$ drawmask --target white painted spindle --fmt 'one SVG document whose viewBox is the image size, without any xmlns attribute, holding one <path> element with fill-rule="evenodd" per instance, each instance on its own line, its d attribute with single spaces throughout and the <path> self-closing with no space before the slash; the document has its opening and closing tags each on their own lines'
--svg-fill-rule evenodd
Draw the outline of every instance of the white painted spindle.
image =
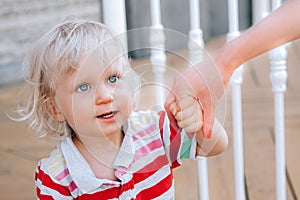
<svg viewBox="0 0 300 200">
<path fill-rule="evenodd" d="M 189 0 L 190 22 L 189 41 L 188 45 L 189 51 L 189 55 L 191 64 L 195 64 L 202 60 L 204 52 L 203 49 L 204 47 L 203 32 L 200 27 L 200 9 L 199 0 Z"/>
<path fill-rule="evenodd" d="M 232 100 L 233 132 L 234 159 L 235 178 L 235 182 L 236 200 L 245 200 L 245 193 L 244 170 L 243 139 L 242 122 L 241 87 L 243 80 L 243 66 L 241 66 L 235 70 L 231 79 L 232 93 Z M 228 0 L 229 27 L 229 32 L 227 35 L 227 42 L 239 36 L 240 34 L 239 30 L 238 9 L 238 0 Z"/>
<path fill-rule="evenodd" d="M 270 77 L 272 84 L 272 89 L 274 93 L 274 111 L 275 117 L 274 115 L 275 143 L 276 167 L 276 180 L 277 196 L 277 200 L 286 200 L 286 171 L 285 162 L 286 164 L 285 155 L 285 137 L 284 102 L 284 93 L 286 90 L 287 73 L 286 68 L 286 62 L 287 52 L 284 45 L 271 50 L 269 54 L 271 66 Z M 281 4 L 281 0 L 272 0 L 272 10 L 277 9 Z"/>
<path fill-rule="evenodd" d="M 198 172 L 198 176 L 199 190 L 198 192 L 199 196 L 199 200 L 209 200 L 209 195 L 208 178 L 207 160 L 207 158 L 205 157 L 199 157 L 197 158 Z"/>
<path fill-rule="evenodd" d="M 270 0 L 254 0 L 252 1 L 253 17 L 253 24 L 255 24 L 256 23 L 269 14 L 270 8 Z"/>
<path fill-rule="evenodd" d="M 202 30 L 200 28 L 200 9 L 199 0 L 189 0 L 190 23 L 189 40 L 188 44 L 189 52 L 189 57 L 190 67 L 194 67 L 195 66 L 193 65 L 202 60 L 204 51 L 203 50 L 204 47 L 203 34 Z M 199 158 L 197 159 L 198 169 L 198 180 L 199 192 L 198 190 L 199 198 L 201 200 L 208 200 L 209 198 L 208 178 L 207 163 L 207 159 L 203 157 L 204 158 Z"/>
<path fill-rule="evenodd" d="M 150 36 L 151 54 L 150 58 L 152 65 L 152 70 L 155 76 L 155 80 L 157 84 L 156 87 L 156 103 L 161 106 L 164 105 L 165 97 L 165 92 L 164 85 L 165 81 L 164 76 L 166 70 L 165 61 L 166 63 L 165 45 L 165 41 L 164 28 L 161 23 L 161 15 L 160 0 L 152 0 L 150 1 L 151 5 L 151 23 Z"/>
<path fill-rule="evenodd" d="M 110 27 L 113 32 L 118 35 L 123 43 L 126 53 L 128 48 L 127 43 L 127 36 L 126 32 L 127 30 L 126 21 L 126 17 L 125 0 L 104 0 L 102 1 L 103 11 L 103 19 L 105 24 Z"/>
<path fill-rule="evenodd" d="M 236 200 L 244 200 L 245 198 L 245 193 L 244 170 L 243 140 L 242 115 L 242 108 L 241 91 L 241 87 L 243 80 L 242 73 L 243 75 L 243 66 L 241 66 L 237 69 L 236 69 L 231 79 L 232 93 L 232 101 L 233 135 L 234 158 L 235 181 Z"/>
</svg>

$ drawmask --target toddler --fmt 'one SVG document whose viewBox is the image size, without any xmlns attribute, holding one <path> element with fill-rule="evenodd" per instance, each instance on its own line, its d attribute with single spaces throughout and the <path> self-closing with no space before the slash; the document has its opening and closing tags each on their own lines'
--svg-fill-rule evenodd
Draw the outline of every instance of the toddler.
<svg viewBox="0 0 300 200">
<path fill-rule="evenodd" d="M 49 137 L 58 139 L 58 144 L 48 157 L 40 160 L 37 165 L 35 179 L 37 199 L 163 199 L 174 199 L 174 184 L 172 170 L 181 164 L 183 158 L 195 158 L 199 156 L 211 156 L 221 153 L 227 147 L 227 136 L 221 125 L 216 121 L 211 139 L 204 139 L 202 132 L 202 117 L 201 108 L 198 101 L 193 96 L 187 96 L 169 106 L 170 114 L 163 111 L 136 111 L 139 95 L 140 81 L 139 77 L 131 68 L 120 41 L 111 32 L 105 25 L 91 21 L 73 19 L 58 25 L 42 37 L 25 59 L 26 78 L 29 86 L 29 98 L 22 107 L 18 110 L 21 115 L 21 120 L 27 120 L 40 137 Z"/>
</svg>

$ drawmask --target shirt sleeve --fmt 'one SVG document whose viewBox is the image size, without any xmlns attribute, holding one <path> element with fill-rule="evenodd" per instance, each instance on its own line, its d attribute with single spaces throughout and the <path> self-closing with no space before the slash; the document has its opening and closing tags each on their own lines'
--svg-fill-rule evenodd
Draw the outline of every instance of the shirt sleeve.
<svg viewBox="0 0 300 200">
<path fill-rule="evenodd" d="M 64 186 L 58 183 L 48 174 L 46 169 L 45 171 L 43 168 L 43 160 L 40 160 L 36 168 L 35 179 L 36 193 L 37 199 L 44 200 L 57 199 L 66 200 L 73 199 L 67 187 Z"/>
<path fill-rule="evenodd" d="M 196 150 L 197 142 L 195 137 L 193 138 L 189 138 L 183 129 L 179 128 L 175 119 L 171 119 L 169 118 L 173 116 L 168 116 L 166 112 L 165 111 L 161 111 L 157 114 L 159 114 L 159 127 L 162 140 L 164 144 L 167 156 L 172 166 L 172 168 L 174 168 L 182 164 L 182 158 L 196 159 Z"/>
</svg>

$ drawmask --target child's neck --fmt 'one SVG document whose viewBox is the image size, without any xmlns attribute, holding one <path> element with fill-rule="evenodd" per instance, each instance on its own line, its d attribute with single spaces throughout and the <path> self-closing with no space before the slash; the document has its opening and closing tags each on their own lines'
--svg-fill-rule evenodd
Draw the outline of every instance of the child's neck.
<svg viewBox="0 0 300 200">
<path fill-rule="evenodd" d="M 94 174 L 99 178 L 105 178 L 113 180 L 117 180 L 114 174 L 113 164 L 116 158 L 125 135 L 121 132 L 118 136 L 107 138 L 108 137 L 86 138 L 80 138 L 74 137 L 73 140 L 74 144 L 93 170 Z"/>
</svg>

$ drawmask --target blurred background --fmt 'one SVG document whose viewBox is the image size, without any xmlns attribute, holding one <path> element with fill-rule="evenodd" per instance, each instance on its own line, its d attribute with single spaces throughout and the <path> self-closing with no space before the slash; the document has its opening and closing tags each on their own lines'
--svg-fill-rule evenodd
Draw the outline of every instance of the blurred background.
<svg viewBox="0 0 300 200">
<path fill-rule="evenodd" d="M 0 45 L 0 85 L 20 81 L 22 77 L 21 63 L 26 52 L 31 46 L 32 43 L 56 24 L 71 16 L 94 20 L 103 22 L 103 13 L 102 8 L 103 2 L 100 0 L 54 0 L 50 1 L 42 0 L 0 0 L 0 36 L 1 40 Z M 228 22 L 227 17 L 227 1 L 223 0 L 200 1 L 200 12 L 201 28 L 204 33 L 204 39 L 207 43 L 211 38 L 227 33 Z M 162 23 L 165 28 L 177 31 L 188 36 L 189 26 L 189 0 L 161 0 L 161 11 Z M 125 0 L 127 23 L 127 30 L 131 29 L 150 26 L 150 0 Z M 242 30 L 250 26 L 252 22 L 252 5 L 251 0 L 239 0 L 240 29 Z M 175 50 L 185 48 L 187 44 L 182 41 L 175 41 L 168 37 L 167 44 L 167 49 Z M 139 37 L 132 37 L 128 39 L 128 46 L 138 45 L 141 42 Z M 139 58 L 147 56 L 147 52 L 139 51 L 141 52 L 133 52 L 132 57 Z"/>
</svg>

